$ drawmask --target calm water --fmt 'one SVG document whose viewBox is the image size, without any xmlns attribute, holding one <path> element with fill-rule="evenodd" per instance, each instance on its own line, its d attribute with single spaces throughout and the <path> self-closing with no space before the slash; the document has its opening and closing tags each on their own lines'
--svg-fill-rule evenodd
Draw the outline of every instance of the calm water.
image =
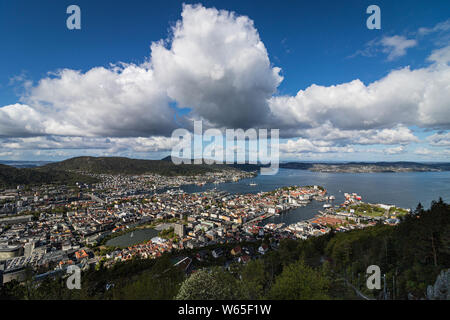
<svg viewBox="0 0 450 320">
<path fill-rule="evenodd" d="M 442 197 L 446 202 L 450 202 L 450 172 L 419 172 L 397 173 L 321 173 L 304 170 L 280 169 L 277 175 L 269 176 L 259 175 L 255 178 L 245 179 L 235 183 L 228 183 L 216 185 L 208 184 L 202 187 L 191 185 L 180 187 L 187 192 L 199 192 L 214 188 L 232 193 L 256 193 L 262 191 L 269 191 L 281 187 L 293 185 L 319 185 L 327 189 L 328 194 L 336 197 L 335 203 L 340 205 L 344 200 L 344 192 L 351 193 L 355 192 L 362 196 L 363 201 L 371 203 L 377 203 L 392 204 L 400 207 L 414 209 L 420 201 L 427 209 L 432 201 Z M 288 224 L 311 218 L 322 208 L 323 203 L 313 201 L 308 206 L 295 209 L 280 216 L 273 217 L 265 222 L 284 222 Z M 250 186 L 249 183 L 256 183 L 256 186 Z"/>
<path fill-rule="evenodd" d="M 106 242 L 106 246 L 128 247 L 142 242 L 150 240 L 154 237 L 158 235 L 158 231 L 150 228 L 140 229 L 133 231 L 112 239 Z"/>
</svg>

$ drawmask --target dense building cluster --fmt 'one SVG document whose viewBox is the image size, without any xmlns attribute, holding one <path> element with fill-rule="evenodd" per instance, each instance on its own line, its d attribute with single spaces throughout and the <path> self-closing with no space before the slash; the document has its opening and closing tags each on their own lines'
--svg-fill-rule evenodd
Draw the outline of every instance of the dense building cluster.
<svg viewBox="0 0 450 320">
<path fill-rule="evenodd" d="M 186 184 L 203 184 L 212 182 L 235 181 L 250 176 L 254 173 L 227 171 L 192 177 L 164 177 L 156 175 L 129 176 L 113 175 L 95 175 L 102 181 L 94 185 L 58 186 L 51 185 L 27 188 L 21 186 L 0 192 L 0 271 L 3 283 L 15 279 L 22 279 L 28 266 L 40 275 L 62 270 L 73 264 L 88 268 L 102 262 L 107 266 L 134 258 L 154 258 L 172 250 L 191 249 L 228 243 L 236 243 L 258 241 L 269 235 L 274 243 L 283 238 L 305 238 L 329 233 L 332 227 L 339 232 L 371 225 L 380 219 L 391 219 L 396 213 L 390 206 L 376 205 L 384 214 L 380 216 L 365 216 L 355 207 L 362 204 L 361 198 L 355 194 L 346 195 L 346 200 L 340 207 L 333 204 L 334 196 L 327 196 L 326 190 L 318 186 L 294 186 L 253 194 L 231 194 L 214 189 L 198 193 L 186 193 L 176 187 Z M 315 218 L 290 225 L 267 223 L 266 219 L 305 205 L 314 200 L 326 202 Z M 163 235 L 127 246 L 111 248 L 106 240 L 119 236 L 126 232 L 145 227 L 157 228 Z M 252 254 L 244 255 L 240 262 L 246 263 Z M 263 254 L 270 248 L 260 247 L 259 254 Z M 220 250 L 212 254 L 220 257 Z"/>
</svg>

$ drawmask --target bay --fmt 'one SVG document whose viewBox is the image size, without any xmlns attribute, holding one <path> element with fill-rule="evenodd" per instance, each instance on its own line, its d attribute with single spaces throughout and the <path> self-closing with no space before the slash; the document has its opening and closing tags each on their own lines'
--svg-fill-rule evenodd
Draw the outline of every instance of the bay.
<svg viewBox="0 0 450 320">
<path fill-rule="evenodd" d="M 205 191 L 214 188 L 234 194 L 239 193 L 255 193 L 269 191 L 282 187 L 294 185 L 302 186 L 309 185 L 317 185 L 322 186 L 326 189 L 328 194 L 337 197 L 333 204 L 341 204 L 344 200 L 344 193 L 356 193 L 361 196 L 364 202 L 390 204 L 405 208 L 414 209 L 420 201 L 424 207 L 428 208 L 433 200 L 438 200 L 441 196 L 445 202 L 450 202 L 450 172 L 414 172 L 382 173 L 325 173 L 291 169 L 280 169 L 276 175 L 259 175 L 253 178 L 240 180 L 241 181 L 219 184 L 207 184 L 203 186 L 191 185 L 182 186 L 181 189 L 188 193 Z M 273 217 L 264 222 L 268 222 L 278 223 L 282 222 L 289 224 L 312 218 L 322 207 L 323 203 L 314 201 L 309 205 L 292 210 L 282 215 Z"/>
</svg>

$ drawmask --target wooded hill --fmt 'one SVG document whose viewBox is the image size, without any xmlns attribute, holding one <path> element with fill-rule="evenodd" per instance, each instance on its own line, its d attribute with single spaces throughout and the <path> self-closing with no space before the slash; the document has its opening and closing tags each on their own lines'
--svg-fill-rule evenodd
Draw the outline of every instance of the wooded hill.
<svg viewBox="0 0 450 320">
<path fill-rule="evenodd" d="M 16 187 L 19 185 L 31 185 L 54 184 L 74 185 L 76 182 L 87 183 L 93 183 L 97 181 L 96 179 L 73 172 L 69 172 L 61 170 L 52 170 L 48 168 L 26 168 L 20 169 L 0 164 L 0 188 L 5 188 Z"/>
<path fill-rule="evenodd" d="M 138 174 L 153 173 L 167 176 L 186 175 L 193 175 L 200 174 L 228 168 L 220 165 L 192 164 L 184 164 L 176 165 L 170 161 L 164 160 L 151 160 L 133 159 L 122 157 L 77 157 L 59 162 L 48 164 L 42 167 L 44 169 L 53 169 L 94 173 L 121 174 Z"/>
</svg>

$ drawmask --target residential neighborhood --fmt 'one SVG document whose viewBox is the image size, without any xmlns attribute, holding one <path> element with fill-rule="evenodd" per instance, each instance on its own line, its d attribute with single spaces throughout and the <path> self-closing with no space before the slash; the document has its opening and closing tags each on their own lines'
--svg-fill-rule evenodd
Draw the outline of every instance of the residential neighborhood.
<svg viewBox="0 0 450 320">
<path fill-rule="evenodd" d="M 224 255 L 232 257 L 238 263 L 245 263 L 276 248 L 281 239 L 304 239 L 325 234 L 331 231 L 341 232 L 373 225 L 380 221 L 390 224 L 398 223 L 397 215 L 406 214 L 407 210 L 380 204 L 374 205 L 364 204 L 358 194 L 345 194 L 345 202 L 339 205 L 334 204 L 335 197 L 327 195 L 327 191 L 321 186 L 290 186 L 266 192 L 246 194 L 231 194 L 214 188 L 201 192 L 187 193 L 177 187 L 189 184 L 203 185 L 212 181 L 237 181 L 253 174 L 246 172 L 228 172 L 191 176 L 164 177 L 156 175 L 131 176 L 111 175 L 97 175 L 101 182 L 93 185 L 57 186 L 53 185 L 2 190 L 0 194 L 0 271 L 3 283 L 15 279 L 22 280 L 30 267 L 38 277 L 51 271 L 64 271 L 69 265 L 78 265 L 84 268 L 94 267 L 101 264 L 107 268 L 122 260 L 157 258 L 167 252 L 218 247 L 207 251 L 201 251 L 189 258 L 201 261 L 206 256 L 218 258 Z M 319 210 L 314 218 L 289 225 L 271 223 L 270 218 L 285 214 L 296 208 L 309 205 L 312 201 L 323 202 L 323 210 Z M 143 230 L 152 230 L 158 235 L 127 245 L 110 245 L 110 239 L 121 241 L 121 237 L 130 237 Z M 231 252 L 223 252 L 220 245 L 237 243 Z M 256 247 L 241 247 L 239 243 L 263 243 Z"/>
</svg>

